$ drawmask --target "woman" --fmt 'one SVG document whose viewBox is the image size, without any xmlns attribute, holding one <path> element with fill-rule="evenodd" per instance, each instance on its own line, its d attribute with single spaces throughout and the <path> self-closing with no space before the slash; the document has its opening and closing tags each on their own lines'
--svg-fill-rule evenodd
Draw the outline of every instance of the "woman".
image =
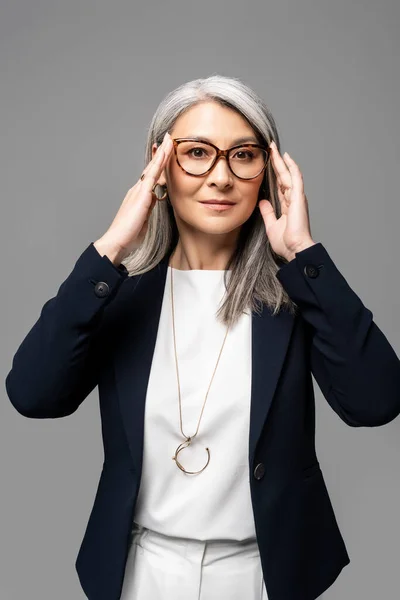
<svg viewBox="0 0 400 600">
<path fill-rule="evenodd" d="M 312 373 L 333 410 L 351 427 L 378 426 L 393 420 L 400 412 L 400 361 L 367 309 L 336 267 L 322 243 L 313 240 L 302 176 L 297 163 L 286 153 L 281 157 L 277 130 L 270 111 L 256 94 L 237 79 L 217 75 L 185 83 L 167 96 L 156 111 L 149 130 L 146 168 L 126 196 L 108 231 L 85 249 L 55 297 L 45 302 L 39 318 L 18 349 L 6 381 L 8 396 L 19 413 L 32 418 L 58 418 L 72 414 L 98 384 L 105 456 L 97 493 L 76 563 L 81 584 L 89 600 L 145 599 L 314 600 L 329 588 L 350 560 L 338 526 L 315 451 L 315 412 Z"/>
</svg>

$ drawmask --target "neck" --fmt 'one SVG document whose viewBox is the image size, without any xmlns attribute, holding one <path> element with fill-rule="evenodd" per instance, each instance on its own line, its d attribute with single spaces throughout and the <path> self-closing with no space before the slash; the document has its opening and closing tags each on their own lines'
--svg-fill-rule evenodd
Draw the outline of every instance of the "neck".
<svg viewBox="0 0 400 600">
<path fill-rule="evenodd" d="M 228 262 L 235 250 L 236 236 L 232 242 L 232 236 L 228 244 L 226 239 L 220 244 L 210 244 L 210 236 L 209 236 L 201 242 L 198 239 L 197 242 L 190 241 L 190 243 L 180 237 L 176 247 L 169 259 L 169 266 L 181 270 L 226 270 Z"/>
</svg>

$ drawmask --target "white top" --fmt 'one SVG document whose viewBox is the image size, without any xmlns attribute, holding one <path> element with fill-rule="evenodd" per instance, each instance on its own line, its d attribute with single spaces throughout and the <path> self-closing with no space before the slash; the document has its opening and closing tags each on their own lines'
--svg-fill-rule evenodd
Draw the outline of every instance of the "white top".
<svg viewBox="0 0 400 600">
<path fill-rule="evenodd" d="M 202 540 L 213 539 L 242 540 L 256 537 L 250 492 L 248 456 L 251 384 L 251 311 L 242 314 L 238 322 L 229 330 L 209 392 L 198 431 L 191 444 L 178 453 L 178 460 L 187 471 L 199 471 L 207 462 L 206 446 L 210 452 L 210 463 L 200 474 L 187 474 L 181 470 L 173 459 L 178 445 L 184 442 L 180 427 L 179 400 L 173 337 L 171 297 L 171 266 L 168 267 L 159 325 L 146 396 L 142 476 L 134 518 L 136 523 L 166 535 L 191 538 Z M 203 404 L 226 332 L 226 326 L 217 321 L 215 314 L 225 293 L 224 270 L 181 270 L 173 268 L 174 304 L 176 343 L 182 407 L 182 429 L 187 437 L 195 434 Z"/>
</svg>

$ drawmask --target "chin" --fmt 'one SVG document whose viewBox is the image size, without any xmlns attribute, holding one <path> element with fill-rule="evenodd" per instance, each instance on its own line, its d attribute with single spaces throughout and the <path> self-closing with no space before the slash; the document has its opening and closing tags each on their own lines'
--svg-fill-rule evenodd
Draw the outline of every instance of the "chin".
<svg viewBox="0 0 400 600">
<path fill-rule="evenodd" d="M 244 223 L 235 219 L 230 218 L 216 219 L 212 219 L 208 218 L 189 223 L 192 228 L 203 233 L 212 235 L 223 234 L 228 233 L 240 227 Z"/>
</svg>

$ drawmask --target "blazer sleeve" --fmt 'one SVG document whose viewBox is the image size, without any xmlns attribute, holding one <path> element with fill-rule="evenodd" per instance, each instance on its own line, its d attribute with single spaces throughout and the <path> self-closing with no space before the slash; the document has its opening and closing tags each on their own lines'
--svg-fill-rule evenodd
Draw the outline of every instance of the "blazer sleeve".
<svg viewBox="0 0 400 600">
<path fill-rule="evenodd" d="M 122 283 L 129 276 L 125 265 L 115 266 L 106 255 L 101 256 L 92 241 L 77 260 L 72 271 L 59 288 L 57 294 L 44 304 L 39 317 L 18 348 L 12 360 L 12 366 L 5 380 L 6 391 L 11 402 L 19 413 L 29 418 L 57 418 L 67 416 L 74 412 L 98 383 L 98 375 L 105 347 L 102 329 L 105 311 L 115 297 Z M 96 286 L 101 282 L 107 284 Z"/>
<path fill-rule="evenodd" d="M 278 270 L 276 275 L 291 299 L 296 303 L 303 318 L 311 328 L 311 370 L 325 398 L 333 409 L 346 424 L 354 427 L 383 425 L 395 419 L 400 414 L 400 361 L 384 334 L 373 320 L 373 314 L 351 288 L 332 260 L 323 244 L 319 242 L 295 254 L 294 259 L 286 263 Z"/>
</svg>

